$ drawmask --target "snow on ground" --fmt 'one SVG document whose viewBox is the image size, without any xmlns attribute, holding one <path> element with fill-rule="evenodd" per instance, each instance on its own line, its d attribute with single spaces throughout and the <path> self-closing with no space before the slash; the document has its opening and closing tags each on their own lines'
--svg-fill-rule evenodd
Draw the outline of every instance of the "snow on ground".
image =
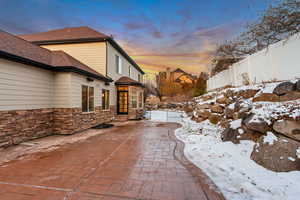
<svg viewBox="0 0 300 200">
<path fill-rule="evenodd" d="M 222 128 L 212 124 L 208 121 L 197 123 L 184 116 L 180 120 L 182 127 L 177 129 L 175 133 L 178 139 L 185 143 L 184 153 L 188 159 L 204 171 L 215 183 L 220 188 L 227 200 L 298 200 L 300 195 L 300 172 L 284 172 L 279 173 L 268 170 L 257 164 L 249 158 L 255 143 L 251 141 L 243 141 L 239 144 L 234 144 L 231 142 L 222 142 L 220 135 Z M 152 118 L 157 120 L 161 119 L 164 111 L 152 112 Z M 274 140 L 271 134 L 265 140 L 269 142 Z M 238 125 L 237 121 L 232 125 Z M 182 113 L 177 114 L 182 116 Z M 158 117 L 155 116 L 157 113 Z"/>
</svg>

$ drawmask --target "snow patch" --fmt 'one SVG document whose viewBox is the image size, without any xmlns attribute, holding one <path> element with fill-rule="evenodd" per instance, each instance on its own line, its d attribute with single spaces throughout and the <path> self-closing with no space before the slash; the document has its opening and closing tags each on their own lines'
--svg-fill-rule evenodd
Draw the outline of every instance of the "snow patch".
<svg viewBox="0 0 300 200">
<path fill-rule="evenodd" d="M 268 143 L 269 145 L 273 145 L 274 143 L 274 141 L 278 141 L 278 139 L 273 133 L 269 131 L 266 136 L 264 136 L 263 142 L 264 144 Z"/>
<path fill-rule="evenodd" d="M 241 128 L 242 119 L 237 119 L 239 120 L 235 120 L 231 122 L 230 123 L 230 128 L 235 129 L 239 128 L 240 126 Z"/>
</svg>

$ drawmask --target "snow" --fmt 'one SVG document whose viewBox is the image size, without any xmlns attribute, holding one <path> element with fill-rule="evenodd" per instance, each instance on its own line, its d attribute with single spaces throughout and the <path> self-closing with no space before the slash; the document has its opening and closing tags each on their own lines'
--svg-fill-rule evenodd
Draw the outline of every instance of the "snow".
<svg viewBox="0 0 300 200">
<path fill-rule="evenodd" d="M 239 128 L 240 126 L 241 128 L 242 119 L 239 119 L 235 120 L 231 122 L 230 123 L 230 128 L 235 129 Z"/>
<path fill-rule="evenodd" d="M 296 155 L 299 160 L 300 158 L 300 146 L 296 151 Z"/>
<path fill-rule="evenodd" d="M 289 160 L 293 162 L 297 161 L 296 160 L 296 159 L 292 157 L 288 157 L 288 161 Z"/>
<path fill-rule="evenodd" d="M 197 123 L 185 117 L 181 122 L 182 127 L 176 130 L 176 136 L 185 143 L 185 148 L 184 152 L 187 158 L 205 172 L 214 182 L 220 189 L 226 198 L 226 199 L 235 200 L 298 200 L 300 193 L 300 172 L 288 172 L 280 173 L 267 170 L 250 159 L 250 156 L 255 143 L 251 141 L 241 141 L 241 144 L 234 144 L 231 142 L 221 142 L 220 134 L 223 129 L 217 126 L 212 124 L 208 121 Z M 272 138 L 271 133 L 270 132 L 266 139 L 268 140 Z"/>
<path fill-rule="evenodd" d="M 279 173 L 268 170 L 257 164 L 249 158 L 255 144 L 253 141 L 243 141 L 239 144 L 234 144 L 231 142 L 221 142 L 220 134 L 224 129 L 216 125 L 211 124 L 208 120 L 198 123 L 192 120 L 181 113 L 178 113 L 177 116 L 181 116 L 181 120 L 178 120 L 183 126 L 175 131 L 176 137 L 185 143 L 184 153 L 188 159 L 205 172 L 219 188 L 227 200 L 298 200 L 300 195 L 300 172 L 296 171 Z M 276 140 L 271 134 L 271 131 L 266 138 L 267 143 Z M 300 156 L 300 147 L 297 151 L 298 159 Z M 163 115 L 163 113 L 157 112 L 158 115 Z M 238 122 L 233 122 L 234 125 L 238 125 Z"/>
<path fill-rule="evenodd" d="M 265 135 L 263 140 L 264 144 L 265 144 L 269 143 L 267 144 L 272 145 L 274 144 L 274 141 L 278 141 L 278 139 L 273 133 L 269 131 L 266 136 Z"/>
</svg>

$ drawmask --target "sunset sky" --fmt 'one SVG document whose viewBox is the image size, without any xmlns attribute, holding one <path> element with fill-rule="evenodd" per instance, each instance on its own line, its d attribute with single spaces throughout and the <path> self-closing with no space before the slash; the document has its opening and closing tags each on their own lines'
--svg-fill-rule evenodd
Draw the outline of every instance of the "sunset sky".
<svg viewBox="0 0 300 200">
<path fill-rule="evenodd" d="M 78 26 L 89 26 L 99 31 L 109 35 L 113 35 L 116 41 L 120 43 L 141 67 L 148 72 L 153 72 L 163 70 L 167 67 L 175 68 L 180 67 L 189 72 L 196 73 L 207 70 L 211 56 L 214 50 L 216 44 L 233 37 L 239 33 L 247 23 L 255 20 L 258 16 L 271 2 L 275 2 L 277 0 L 0 0 L 0 29 L 15 34 L 21 34 L 39 32 L 60 28 Z"/>
</svg>

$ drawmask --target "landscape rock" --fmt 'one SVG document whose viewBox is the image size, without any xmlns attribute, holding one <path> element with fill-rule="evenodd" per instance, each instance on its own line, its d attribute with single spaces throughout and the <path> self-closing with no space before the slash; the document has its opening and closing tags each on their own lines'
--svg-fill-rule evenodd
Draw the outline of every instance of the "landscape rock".
<svg viewBox="0 0 300 200">
<path fill-rule="evenodd" d="M 235 144 L 239 144 L 241 140 L 250 140 L 255 142 L 263 135 L 260 133 L 252 131 L 248 132 L 242 128 L 234 129 L 230 128 L 226 128 L 221 134 L 221 137 L 222 141 L 230 141 L 234 143 Z"/>
<path fill-rule="evenodd" d="M 215 113 L 221 113 L 219 114 L 223 113 L 224 109 L 223 107 L 218 104 L 214 104 L 216 105 L 211 106 L 211 111 Z"/>
<path fill-rule="evenodd" d="M 212 105 L 210 104 L 206 104 L 208 103 L 204 104 L 199 104 L 195 107 L 200 110 L 201 109 L 210 109 Z"/>
<path fill-rule="evenodd" d="M 211 114 L 211 112 L 207 110 L 201 110 L 197 112 L 197 115 L 202 118 L 204 119 L 208 119 Z"/>
<path fill-rule="evenodd" d="M 227 106 L 224 111 L 226 118 L 231 119 L 233 119 L 234 111 L 235 113 L 234 109 L 231 108 Z"/>
<path fill-rule="evenodd" d="M 300 170 L 300 160 L 296 154 L 297 149 L 300 148 L 300 143 L 298 142 L 282 136 L 279 137 L 271 143 L 265 141 L 266 136 L 262 136 L 254 147 L 254 149 L 251 155 L 251 159 L 260 165 L 270 170 L 278 172 L 285 172 L 297 170 Z"/>
<path fill-rule="evenodd" d="M 254 114 L 249 115 L 246 119 L 244 119 L 242 123 L 250 130 L 255 131 L 262 133 L 266 133 L 270 129 L 267 122 L 266 122 L 262 119 L 261 118 L 257 118 Z"/>
<path fill-rule="evenodd" d="M 247 90 L 242 90 L 238 92 L 238 96 L 240 96 L 246 99 L 251 98 L 255 96 L 259 90 L 253 89 L 245 89 Z"/>
<path fill-rule="evenodd" d="M 212 113 L 209 117 L 209 121 L 213 124 L 217 124 L 221 121 L 222 117 L 221 115 Z"/>
<path fill-rule="evenodd" d="M 273 129 L 277 132 L 287 136 L 293 138 L 300 140 L 300 121 L 284 120 L 279 120 L 273 123 Z"/>
<path fill-rule="evenodd" d="M 298 80 L 295 84 L 296 90 L 299 91 L 300 91 L 300 80 Z"/>
<path fill-rule="evenodd" d="M 231 100 L 228 98 L 224 96 L 222 97 L 217 99 L 216 102 L 220 104 L 224 104 L 227 105 L 231 103 Z"/>
<path fill-rule="evenodd" d="M 283 95 L 289 93 L 287 92 L 295 91 L 296 88 L 294 83 L 290 82 L 283 82 L 279 84 L 278 84 L 273 91 L 273 93 L 279 96 Z"/>
<path fill-rule="evenodd" d="M 290 92 L 289 92 L 285 94 L 284 95 L 279 97 L 281 102 L 284 101 L 290 101 L 300 99 L 300 92 L 294 91 Z"/>
<path fill-rule="evenodd" d="M 280 101 L 280 97 L 278 95 L 271 93 L 263 93 L 258 96 L 253 98 L 253 102 L 258 102 L 262 101 L 271 102 L 278 102 Z"/>
</svg>

